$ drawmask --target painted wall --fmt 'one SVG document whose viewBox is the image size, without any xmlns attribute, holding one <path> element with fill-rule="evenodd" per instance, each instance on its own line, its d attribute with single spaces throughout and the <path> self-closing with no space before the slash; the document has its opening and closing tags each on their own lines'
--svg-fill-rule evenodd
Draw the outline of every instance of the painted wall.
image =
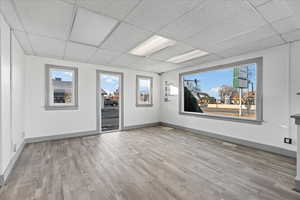
<svg viewBox="0 0 300 200">
<path fill-rule="evenodd" d="M 116 68 L 105 66 L 99 66 L 75 62 L 46 58 L 31 56 L 26 56 L 26 103 L 27 115 L 25 125 L 26 123 L 26 137 L 30 138 L 35 137 L 47 136 L 70 133 L 96 130 L 96 69 L 109 71 L 124 72 L 124 127 L 150 123 L 154 123 L 159 121 L 159 75 L 154 73 L 149 73 L 122 68 Z M 73 66 L 78 68 L 79 102 L 79 110 L 68 110 L 48 111 L 44 109 L 45 101 L 45 64 L 52 64 L 66 66 Z M 136 75 L 143 75 L 152 76 L 154 79 L 153 97 L 154 101 L 154 107 L 135 107 L 136 95 Z"/>
<path fill-rule="evenodd" d="M 283 143 L 283 138 L 291 136 L 294 142 L 296 141 L 296 134 L 294 127 L 293 121 L 290 121 L 289 96 L 290 96 L 289 89 L 289 48 L 287 44 L 283 46 L 277 47 L 249 54 L 200 65 L 195 67 L 164 73 L 161 78 L 161 85 L 166 81 L 175 84 L 178 88 L 179 80 L 179 73 L 181 72 L 210 67 L 214 66 L 262 56 L 263 56 L 263 115 L 264 123 L 261 125 L 256 125 L 247 123 L 235 122 L 182 115 L 179 115 L 178 96 L 171 97 L 171 102 L 165 102 L 161 98 L 160 120 L 164 122 L 186 127 L 213 133 L 259 143 L 266 144 L 291 150 L 296 150 L 296 144 L 289 145 Z M 300 54 L 300 50 L 293 47 L 292 50 L 295 56 Z M 295 62 L 292 68 L 294 69 L 300 65 L 300 61 L 298 58 L 296 66 Z M 161 88 L 161 96 L 163 96 L 163 88 Z M 290 132 L 289 127 L 292 128 Z M 290 84 L 296 84 L 295 82 Z M 297 77 L 299 78 L 299 73 Z"/>
<path fill-rule="evenodd" d="M 17 150 L 24 140 L 25 132 L 25 70 L 25 57 L 23 49 L 20 46 L 17 40 L 13 36 L 12 43 L 12 80 L 11 84 L 12 90 L 12 97 L 11 101 L 12 105 L 11 111 L 12 115 L 12 132 L 13 144 L 17 144 Z"/>
<path fill-rule="evenodd" d="M 1 15 L 0 16 L 1 44 L 1 77 L 0 82 L 1 86 L 0 99 L 1 113 L 0 111 L 1 121 L 0 119 L 1 127 L 1 131 L 0 135 L 1 147 L 0 153 L 1 157 L 1 175 L 7 167 L 11 159 L 14 155 L 16 150 L 19 148 L 23 141 L 22 131 L 24 133 L 24 92 L 25 88 L 24 84 L 25 76 L 25 70 L 24 66 L 25 62 L 25 57 L 23 51 L 16 40 L 14 36 L 10 34 L 10 29 L 6 23 Z M 16 149 L 13 148 L 16 144 Z"/>
<path fill-rule="evenodd" d="M 294 42 L 296 43 L 292 43 L 291 48 L 291 87 L 290 91 L 291 95 L 290 107 L 292 114 L 299 114 L 300 112 L 300 95 L 298 95 L 296 94 L 300 92 L 300 42 Z M 296 133 L 297 126 L 292 126 L 292 132 L 295 133 Z M 294 121 L 295 120 L 291 120 L 292 125 Z"/>
</svg>

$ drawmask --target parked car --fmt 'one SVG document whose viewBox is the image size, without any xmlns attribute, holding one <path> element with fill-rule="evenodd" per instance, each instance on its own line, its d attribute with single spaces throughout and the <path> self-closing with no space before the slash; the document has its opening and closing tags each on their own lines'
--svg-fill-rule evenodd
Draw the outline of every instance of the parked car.
<svg viewBox="0 0 300 200">
<path fill-rule="evenodd" d="M 118 106 L 118 101 L 110 99 L 105 99 L 104 101 L 104 105 L 109 106 Z"/>
</svg>

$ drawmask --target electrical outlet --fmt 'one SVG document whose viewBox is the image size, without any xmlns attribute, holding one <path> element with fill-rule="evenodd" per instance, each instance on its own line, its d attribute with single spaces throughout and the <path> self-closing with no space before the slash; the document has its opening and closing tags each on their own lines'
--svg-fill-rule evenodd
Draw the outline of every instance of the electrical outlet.
<svg viewBox="0 0 300 200">
<path fill-rule="evenodd" d="M 284 138 L 284 143 L 288 144 L 292 144 L 292 138 Z"/>
</svg>

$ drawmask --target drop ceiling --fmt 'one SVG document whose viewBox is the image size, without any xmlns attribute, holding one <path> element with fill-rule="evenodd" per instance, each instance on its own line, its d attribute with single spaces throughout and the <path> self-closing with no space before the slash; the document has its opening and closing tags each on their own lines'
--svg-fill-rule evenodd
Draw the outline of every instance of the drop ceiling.
<svg viewBox="0 0 300 200">
<path fill-rule="evenodd" d="M 183 67 L 193 66 L 216 60 L 283 44 L 300 39 L 300 0 L 294 0 L 115 0 L 111 1 L 103 0 L 2 0 L 0 7 L 4 17 L 13 30 L 15 35 L 26 54 L 105 65 L 120 67 L 133 68 L 139 70 L 158 72 L 163 72 Z M 146 57 L 135 56 L 128 53 L 133 49 L 154 35 L 161 36 L 176 41 L 176 45 L 165 48 Z M 209 53 L 199 58 L 176 64 L 166 61 L 172 58 L 194 50 L 201 50 Z"/>
</svg>

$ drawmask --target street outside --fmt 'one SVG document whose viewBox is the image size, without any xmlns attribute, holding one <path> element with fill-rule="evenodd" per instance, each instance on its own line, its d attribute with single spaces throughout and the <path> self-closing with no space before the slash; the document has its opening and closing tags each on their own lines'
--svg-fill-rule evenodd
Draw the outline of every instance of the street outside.
<svg viewBox="0 0 300 200">
<path fill-rule="evenodd" d="M 242 105 L 242 116 L 239 116 L 239 105 L 225 104 L 209 104 L 206 106 L 200 106 L 202 111 L 205 113 L 218 115 L 231 116 L 239 117 L 252 118 L 256 119 L 256 109 L 255 105 L 251 105 L 250 107 L 245 106 L 247 105 Z"/>
<path fill-rule="evenodd" d="M 242 116 L 239 116 L 239 109 L 235 109 L 221 108 L 203 108 L 201 107 L 204 113 L 219 115 L 235 117 L 240 117 L 251 118 L 255 119 L 256 117 L 256 115 L 255 110 L 249 110 L 251 111 L 246 110 L 242 110 Z"/>
<path fill-rule="evenodd" d="M 101 109 L 102 113 L 102 118 L 101 116 L 102 122 L 102 131 L 107 131 L 119 129 L 119 107 L 117 106 L 105 105 L 105 107 Z"/>
</svg>

